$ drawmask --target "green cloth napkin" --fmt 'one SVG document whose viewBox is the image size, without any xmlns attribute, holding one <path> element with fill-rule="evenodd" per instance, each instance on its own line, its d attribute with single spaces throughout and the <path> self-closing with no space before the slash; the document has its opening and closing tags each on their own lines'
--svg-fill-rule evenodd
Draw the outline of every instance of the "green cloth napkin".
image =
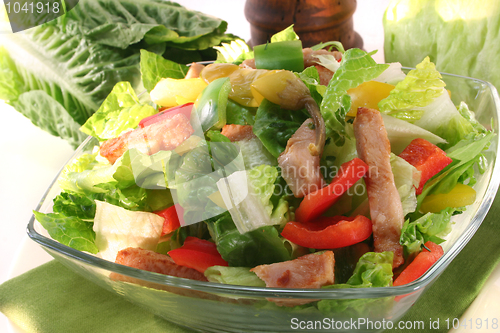
<svg viewBox="0 0 500 333">
<path fill-rule="evenodd" d="M 15 323 L 28 332 L 54 333 L 79 332 L 149 332 L 187 333 L 191 331 L 168 322 L 87 281 L 55 261 L 52 261 L 0 285 L 0 310 Z M 424 294 L 401 320 L 424 321 L 428 327 L 429 319 L 435 320 L 439 319 L 440 329 L 432 329 L 432 332 L 448 332 L 445 320 L 449 318 L 451 324 L 454 318 L 459 318 L 478 294 L 486 279 L 500 260 L 500 224 L 496 222 L 500 214 L 500 196 L 497 196 L 489 213 L 476 234 L 440 277 Z M 399 332 L 412 332 L 410 329 Z"/>
</svg>

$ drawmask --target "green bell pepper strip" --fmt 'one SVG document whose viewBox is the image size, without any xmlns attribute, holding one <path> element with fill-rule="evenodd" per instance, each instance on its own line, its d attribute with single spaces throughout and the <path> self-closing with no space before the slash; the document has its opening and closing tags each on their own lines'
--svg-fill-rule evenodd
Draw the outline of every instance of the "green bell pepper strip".
<svg viewBox="0 0 500 333">
<path fill-rule="evenodd" d="M 302 42 L 299 40 L 294 40 L 292 41 L 287 41 L 271 43 L 260 45 L 254 47 L 255 63 L 257 69 L 280 70 L 280 69 L 293 71 L 294 72 L 302 72 L 304 69 L 304 60 L 302 50 Z"/>
<path fill-rule="evenodd" d="M 196 101 L 194 107 L 198 115 L 203 131 L 205 132 L 211 129 L 221 129 L 226 123 L 226 108 L 228 101 L 229 92 L 231 91 L 231 84 L 229 78 L 219 78 L 210 83 L 202 92 Z"/>
</svg>

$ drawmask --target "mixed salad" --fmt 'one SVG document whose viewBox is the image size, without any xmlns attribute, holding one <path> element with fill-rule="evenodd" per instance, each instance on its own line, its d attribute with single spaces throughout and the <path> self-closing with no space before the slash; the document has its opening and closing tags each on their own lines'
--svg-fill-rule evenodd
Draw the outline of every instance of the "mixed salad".
<svg viewBox="0 0 500 333">
<path fill-rule="evenodd" d="M 67 165 L 57 181 L 62 191 L 54 200 L 53 213 L 34 212 L 35 217 L 55 240 L 69 246 L 127 266 L 180 277 L 227 284 L 292 288 L 332 288 L 385 287 L 406 284 L 418 278 L 444 254 L 441 244 L 453 226 L 450 219 L 475 201 L 475 173 L 485 171 L 487 161 L 483 154 L 495 134 L 477 122 L 465 102 L 455 107 L 436 67 L 426 58 L 414 69 L 405 74 L 398 63 L 377 64 L 368 53 L 359 49 L 344 50 L 339 42 L 324 43 L 305 50 L 291 27 L 273 36 L 269 44 L 257 46 L 251 51 L 243 41 L 220 46 L 218 58 L 213 64 L 187 66 L 170 61 L 145 50 L 141 51 L 141 74 L 146 93 L 139 97 L 128 82 L 119 82 L 97 111 L 80 129 L 95 141 L 95 147 Z M 272 300 L 275 304 L 289 306 L 301 305 L 314 300 Z M 331 300 L 318 301 L 318 307 L 329 307 Z"/>
</svg>

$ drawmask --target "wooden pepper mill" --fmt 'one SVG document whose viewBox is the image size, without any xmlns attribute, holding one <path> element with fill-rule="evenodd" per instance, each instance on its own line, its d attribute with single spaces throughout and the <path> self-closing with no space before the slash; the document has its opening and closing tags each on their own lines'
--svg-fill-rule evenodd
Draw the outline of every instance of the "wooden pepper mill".
<svg viewBox="0 0 500 333">
<path fill-rule="evenodd" d="M 263 44 L 270 40 L 271 36 L 293 24 L 295 32 L 299 35 L 304 47 L 310 47 L 321 42 L 334 41 L 340 41 L 346 49 L 355 47 L 362 48 L 364 40 L 353 30 L 353 14 L 356 8 L 356 0 L 247 0 L 245 4 L 245 15 L 251 26 L 251 36 L 250 45 L 256 45 Z"/>
</svg>

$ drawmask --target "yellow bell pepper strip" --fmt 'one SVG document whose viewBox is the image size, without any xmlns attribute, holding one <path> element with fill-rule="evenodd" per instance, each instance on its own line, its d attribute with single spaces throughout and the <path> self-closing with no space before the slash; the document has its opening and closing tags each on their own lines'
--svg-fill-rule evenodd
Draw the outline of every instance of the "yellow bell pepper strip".
<svg viewBox="0 0 500 333">
<path fill-rule="evenodd" d="M 358 107 L 365 107 L 378 110 L 378 103 L 382 100 L 388 97 L 390 93 L 395 87 L 394 85 L 376 81 L 367 81 L 354 88 L 347 90 L 347 94 L 351 97 L 351 107 L 346 116 L 355 117 L 357 113 Z"/>
<path fill-rule="evenodd" d="M 219 78 L 210 83 L 203 91 L 196 101 L 194 107 L 200 120 L 201 126 L 204 132 L 208 131 L 210 129 L 221 129 L 226 123 L 226 105 L 227 107 L 229 93 L 231 89 L 231 84 L 229 78 Z"/>
<path fill-rule="evenodd" d="M 258 107 L 263 98 L 261 96 L 257 96 L 252 92 L 251 87 L 252 83 L 260 77 L 263 76 L 268 75 L 272 72 L 262 69 L 240 68 L 231 73 L 229 76 L 231 84 L 231 90 L 229 94 L 229 98 L 234 101 L 241 105 L 249 107 Z"/>
<path fill-rule="evenodd" d="M 426 196 L 422 202 L 420 209 L 423 213 L 437 213 L 448 207 L 457 208 L 466 206 L 471 204 L 475 202 L 476 196 L 476 192 L 473 188 L 469 186 L 464 184 L 459 183 L 448 193 L 431 194 Z"/>
<path fill-rule="evenodd" d="M 184 79 L 177 79 L 167 78 L 158 82 L 150 94 L 152 101 L 158 105 L 166 107 L 171 107 L 190 102 L 194 102 L 198 96 L 205 88 L 207 84 L 202 78 Z"/>
<path fill-rule="evenodd" d="M 266 69 L 273 70 L 273 69 L 280 70 L 278 69 L 288 70 L 296 72 L 300 72 L 304 70 L 304 60 L 302 50 L 302 42 L 299 40 L 295 40 L 291 41 L 286 41 L 270 43 L 255 46 L 254 48 L 255 64 L 257 69 Z"/>
<path fill-rule="evenodd" d="M 200 76 L 205 82 L 210 83 L 219 78 L 225 77 L 229 77 L 232 73 L 241 68 L 235 64 L 227 63 L 215 63 L 209 65 L 204 68 L 200 74 Z"/>
</svg>

